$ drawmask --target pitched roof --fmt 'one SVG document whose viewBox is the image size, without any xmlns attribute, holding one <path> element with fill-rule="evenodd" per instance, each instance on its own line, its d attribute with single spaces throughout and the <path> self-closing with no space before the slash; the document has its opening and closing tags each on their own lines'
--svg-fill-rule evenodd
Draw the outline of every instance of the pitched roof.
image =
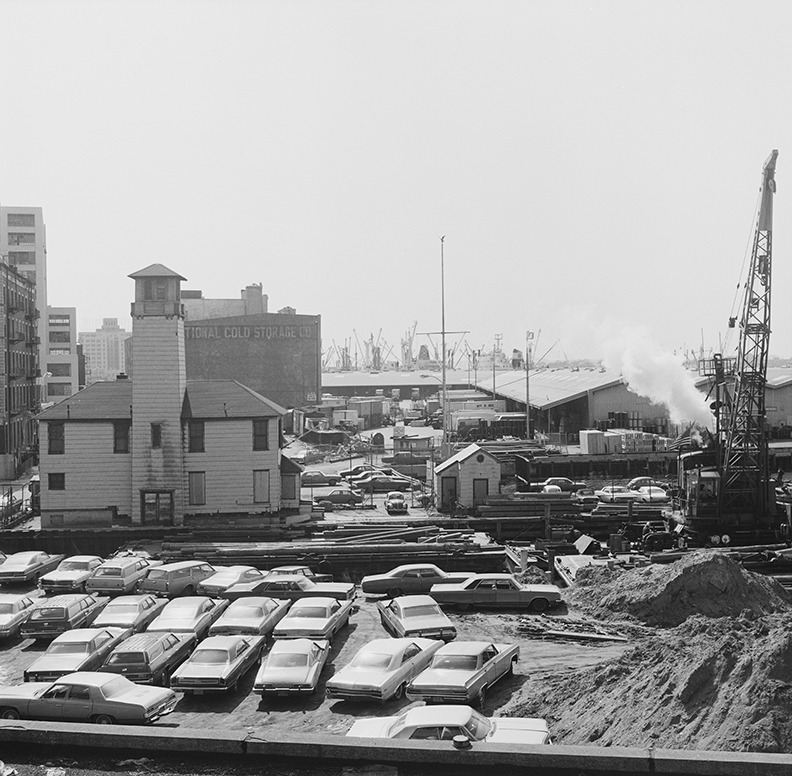
<svg viewBox="0 0 792 776">
<path fill-rule="evenodd" d="M 134 279 L 138 278 L 149 277 L 175 277 L 186 282 L 186 278 L 171 270 L 162 264 L 158 263 L 157 262 L 127 276 Z"/>
<path fill-rule="evenodd" d="M 257 418 L 278 417 L 286 413 L 285 409 L 235 380 L 187 381 L 181 416 L 185 418 L 206 419 L 233 418 Z M 37 417 L 41 420 L 101 421 L 130 419 L 132 415 L 132 379 L 95 383 L 46 410 Z"/>
<path fill-rule="evenodd" d="M 438 473 L 455 464 L 461 463 L 477 453 L 481 453 L 494 460 L 497 460 L 491 453 L 484 449 L 476 443 L 472 443 L 456 453 L 435 467 L 435 473 Z"/>
</svg>

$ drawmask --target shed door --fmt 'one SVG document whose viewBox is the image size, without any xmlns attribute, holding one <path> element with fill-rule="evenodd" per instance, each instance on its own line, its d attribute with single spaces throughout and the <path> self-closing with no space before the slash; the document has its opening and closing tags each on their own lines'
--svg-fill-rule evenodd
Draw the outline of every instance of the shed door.
<svg viewBox="0 0 792 776">
<path fill-rule="evenodd" d="M 473 504 L 474 508 L 486 503 L 489 490 L 489 480 L 485 478 L 473 479 Z"/>
<path fill-rule="evenodd" d="M 441 498 L 440 511 L 449 511 L 456 502 L 457 500 L 457 481 L 456 477 L 441 477 Z"/>
</svg>

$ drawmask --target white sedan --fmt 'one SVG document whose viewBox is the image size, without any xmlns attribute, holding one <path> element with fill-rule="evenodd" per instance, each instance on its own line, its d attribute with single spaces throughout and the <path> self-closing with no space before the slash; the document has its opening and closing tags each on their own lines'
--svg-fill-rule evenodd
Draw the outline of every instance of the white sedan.
<svg viewBox="0 0 792 776">
<path fill-rule="evenodd" d="M 209 629 L 209 635 L 240 634 L 269 636 L 291 606 L 292 602 L 259 596 L 250 596 L 233 601 Z"/>
<path fill-rule="evenodd" d="M 455 638 L 457 632 L 455 627 L 434 599 L 428 595 L 412 595 L 393 598 L 389 601 L 378 601 L 377 606 L 383 626 L 397 637 L 405 637 L 418 636 L 441 639 L 449 641 Z"/>
<path fill-rule="evenodd" d="M 340 669 L 326 684 L 326 697 L 353 700 L 374 700 L 383 701 L 403 698 L 408 683 L 429 664 L 433 656 L 442 645 L 442 641 L 423 638 L 386 638 L 373 640 L 361 648 L 349 664 Z"/>
<path fill-rule="evenodd" d="M 637 491 L 631 490 L 625 486 L 609 485 L 593 492 L 600 500 L 607 503 L 626 503 L 638 501 L 640 499 L 640 495 Z"/>
<path fill-rule="evenodd" d="M 291 639 L 274 642 L 268 655 L 263 661 L 254 681 L 253 691 L 263 696 L 286 696 L 306 694 L 313 694 L 316 690 L 321 672 L 329 656 L 330 648 L 329 642 L 325 640 L 299 639 Z"/>
<path fill-rule="evenodd" d="M 637 491 L 639 496 L 639 501 L 645 503 L 668 503 L 670 500 L 668 493 L 662 488 L 655 486 L 645 486 L 647 487 L 642 487 Z"/>
<path fill-rule="evenodd" d="M 309 598 L 296 600 L 287 613 L 274 628 L 273 639 L 305 638 L 330 640 L 335 633 L 348 624 L 354 604 L 352 600 L 339 601 L 337 598 Z"/>
<path fill-rule="evenodd" d="M 26 621 L 32 612 L 38 600 L 29 594 L 0 594 L 0 637 L 12 637 L 18 635 L 22 624 Z"/>
<path fill-rule="evenodd" d="M 204 596 L 189 596 L 171 600 L 163 609 L 160 615 L 152 621 L 146 631 L 151 632 L 195 633 L 199 641 L 207 634 L 211 626 L 229 605 L 229 601 L 212 599 Z"/>
<path fill-rule="evenodd" d="M 224 568 L 220 568 L 212 575 L 202 580 L 198 585 L 197 591 L 198 595 L 204 595 L 216 598 L 234 584 L 255 582 L 267 576 L 267 571 L 263 572 L 251 566 L 236 565 Z"/>
<path fill-rule="evenodd" d="M 546 720 L 538 718 L 513 718 L 507 717 L 487 718 L 469 706 L 445 705 L 412 707 L 398 716 L 361 719 L 353 724 L 346 736 L 369 738 L 386 738 L 404 740 L 441 740 L 452 741 L 457 735 L 477 743 L 536 744 L 552 744 Z"/>
</svg>

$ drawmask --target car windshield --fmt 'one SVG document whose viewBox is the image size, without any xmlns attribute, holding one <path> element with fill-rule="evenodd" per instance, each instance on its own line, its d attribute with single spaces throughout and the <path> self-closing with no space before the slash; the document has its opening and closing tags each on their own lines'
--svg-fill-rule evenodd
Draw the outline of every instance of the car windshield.
<svg viewBox="0 0 792 776">
<path fill-rule="evenodd" d="M 124 603 L 120 604 L 110 604 L 103 612 L 104 615 L 112 615 L 114 616 L 124 614 L 124 615 L 133 614 L 137 614 L 139 610 L 137 605 L 133 604 L 127 604 Z"/>
<path fill-rule="evenodd" d="M 236 617 L 243 618 L 250 618 L 252 619 L 264 617 L 263 609 L 258 606 L 244 605 L 242 606 L 235 606 L 228 610 L 228 613 Z"/>
<path fill-rule="evenodd" d="M 214 665 L 227 663 L 229 659 L 228 652 L 222 649 L 198 649 L 193 655 L 190 660 L 191 663 L 206 665 Z"/>
<path fill-rule="evenodd" d="M 75 570 L 88 570 L 90 564 L 86 561 L 64 561 L 59 565 L 58 570 L 62 571 Z"/>
<path fill-rule="evenodd" d="M 141 664 L 146 662 L 145 657 L 145 653 L 139 652 L 122 652 L 120 653 L 111 654 L 108 659 L 107 663 L 111 665 L 128 664 Z"/>
<path fill-rule="evenodd" d="M 131 682 L 124 677 L 119 676 L 103 685 L 101 689 L 103 694 L 106 699 L 118 698 L 128 693 L 134 686 Z"/>
<path fill-rule="evenodd" d="M 403 610 L 403 614 L 404 618 L 429 616 L 433 615 L 440 614 L 439 607 L 435 604 L 426 604 L 422 605 L 405 607 Z"/>
<path fill-rule="evenodd" d="M 282 668 L 303 667 L 307 665 L 307 655 L 303 653 L 283 653 L 270 655 L 268 662 L 268 666 L 276 668 Z"/>
<path fill-rule="evenodd" d="M 196 603 L 193 601 L 181 601 L 175 600 L 168 604 L 166 608 L 167 610 L 165 614 L 180 617 L 193 616 L 196 609 Z"/>
<path fill-rule="evenodd" d="M 473 740 L 483 740 L 487 736 L 491 729 L 491 723 L 487 718 L 475 711 L 472 711 L 471 718 L 464 726 Z"/>
<path fill-rule="evenodd" d="M 60 619 L 65 617 L 65 610 L 61 607 L 43 607 L 35 610 L 31 615 L 31 620 L 56 619 Z"/>
<path fill-rule="evenodd" d="M 11 614 L 14 612 L 14 608 L 13 604 L 9 603 L 0 603 L 0 615 Z"/>
<path fill-rule="evenodd" d="M 95 574 L 98 577 L 104 576 L 109 577 L 118 577 L 122 576 L 122 569 L 115 567 L 108 568 L 98 568 Z"/>
<path fill-rule="evenodd" d="M 359 652 L 353 659 L 349 665 L 353 667 L 361 667 L 381 669 L 386 669 L 391 662 L 392 656 L 387 654 L 368 652 Z"/>
<path fill-rule="evenodd" d="M 47 650 L 47 654 L 78 654 L 87 653 L 89 650 L 89 644 L 86 642 L 65 642 L 63 643 L 52 643 Z"/>
<path fill-rule="evenodd" d="M 287 618 L 328 618 L 328 613 L 326 607 L 300 607 L 291 611 L 287 614 Z"/>
<path fill-rule="evenodd" d="M 437 655 L 432 659 L 431 668 L 438 669 L 475 670 L 477 667 L 477 657 L 474 655 Z"/>
</svg>

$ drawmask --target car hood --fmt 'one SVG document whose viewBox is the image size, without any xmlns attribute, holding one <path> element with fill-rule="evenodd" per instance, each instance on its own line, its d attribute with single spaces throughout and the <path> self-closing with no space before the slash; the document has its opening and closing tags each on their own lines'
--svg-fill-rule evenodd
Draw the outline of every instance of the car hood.
<svg viewBox="0 0 792 776">
<path fill-rule="evenodd" d="M 0 687 L 0 703 L 7 699 L 28 699 L 36 697 L 50 686 L 51 682 L 29 682 L 24 684 L 13 686 Z"/>
<path fill-rule="evenodd" d="M 305 683 L 308 679 L 309 675 L 309 667 L 303 666 L 283 668 L 279 667 L 270 668 L 265 665 L 258 673 L 255 683 L 256 685 L 269 684 L 281 686 L 285 685 Z"/>
<path fill-rule="evenodd" d="M 6 614 L 0 615 L 0 628 L 5 626 L 12 622 L 20 613 L 16 613 L 14 614 Z"/>
<path fill-rule="evenodd" d="M 71 673 L 79 670 L 80 666 L 84 664 L 91 656 L 85 653 L 79 654 L 65 654 L 48 656 L 44 655 L 36 660 L 28 667 L 27 672 L 38 672 L 47 673 L 51 671 L 65 671 Z"/>
<path fill-rule="evenodd" d="M 378 718 L 368 718 L 355 721 L 350 729 L 347 733 L 347 736 L 371 738 L 378 738 L 383 737 L 386 731 L 396 717 L 380 717 Z"/>
<path fill-rule="evenodd" d="M 441 685 L 458 686 L 463 685 L 470 678 L 474 671 L 455 669 L 427 669 L 422 672 L 411 682 L 412 686 L 416 688 Z"/>
<path fill-rule="evenodd" d="M 83 570 L 65 570 L 63 571 L 54 571 L 44 575 L 41 577 L 41 581 L 73 581 L 84 578 L 91 573 Z"/>
</svg>

